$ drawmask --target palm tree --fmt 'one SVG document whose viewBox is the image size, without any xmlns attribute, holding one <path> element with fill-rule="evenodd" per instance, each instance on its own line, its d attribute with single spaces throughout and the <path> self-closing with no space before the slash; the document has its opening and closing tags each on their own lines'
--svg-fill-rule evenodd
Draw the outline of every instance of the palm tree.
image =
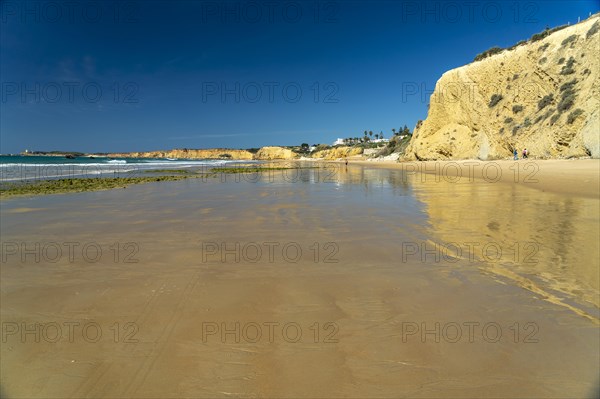
<svg viewBox="0 0 600 399">
<path fill-rule="evenodd" d="M 369 136 L 373 137 L 371 136 L 373 136 L 373 132 L 371 131 L 369 131 Z"/>
<path fill-rule="evenodd" d="M 396 129 L 394 128 L 392 128 L 393 135 L 396 136 Z"/>
</svg>

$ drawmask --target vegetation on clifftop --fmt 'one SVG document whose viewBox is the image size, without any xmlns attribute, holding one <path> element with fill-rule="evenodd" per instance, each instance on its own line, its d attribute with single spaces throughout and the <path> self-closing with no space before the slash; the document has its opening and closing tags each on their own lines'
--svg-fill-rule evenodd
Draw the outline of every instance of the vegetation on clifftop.
<svg viewBox="0 0 600 399">
<path fill-rule="evenodd" d="M 543 31 L 532 35 L 528 40 L 523 40 L 510 47 L 506 48 L 495 46 L 481 53 L 476 55 L 473 61 L 477 62 L 506 50 L 509 51 L 523 45 L 541 40 L 553 33 L 571 26 L 567 24 L 555 27 L 551 29 L 548 27 Z M 588 39 L 600 30 L 600 25 L 597 21 L 589 30 L 586 35 L 587 40 Z M 572 45 L 577 39 L 577 35 L 571 35 L 562 41 L 561 45 L 565 47 L 568 43 Z M 540 47 L 539 51 L 543 51 L 547 48 L 547 44 Z"/>
</svg>

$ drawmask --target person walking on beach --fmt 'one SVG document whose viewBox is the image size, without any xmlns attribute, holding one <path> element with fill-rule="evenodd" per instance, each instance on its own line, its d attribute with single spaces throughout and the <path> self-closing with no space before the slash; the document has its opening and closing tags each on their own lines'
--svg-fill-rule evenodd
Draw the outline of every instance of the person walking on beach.
<svg viewBox="0 0 600 399">
<path fill-rule="evenodd" d="M 523 159 L 527 159 L 528 157 L 528 152 L 526 148 L 524 148 L 522 153 L 522 157 Z"/>
<path fill-rule="evenodd" d="M 513 152 L 514 160 L 518 160 L 518 153 L 516 147 Z"/>
</svg>

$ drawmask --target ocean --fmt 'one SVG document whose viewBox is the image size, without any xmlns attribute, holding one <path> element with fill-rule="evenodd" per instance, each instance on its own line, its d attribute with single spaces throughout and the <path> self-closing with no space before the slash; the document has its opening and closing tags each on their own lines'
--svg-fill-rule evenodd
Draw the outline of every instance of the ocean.
<svg viewBox="0 0 600 399">
<path fill-rule="evenodd" d="M 173 160 L 161 158 L 149 159 L 94 157 L 95 158 L 81 157 L 70 159 L 61 156 L 0 156 L 0 178 L 1 182 L 40 180 L 61 178 L 112 177 L 133 177 L 139 172 L 157 169 L 183 169 L 192 167 L 209 168 L 235 163 L 250 163 L 254 161 L 203 159 L 179 159 Z"/>
</svg>

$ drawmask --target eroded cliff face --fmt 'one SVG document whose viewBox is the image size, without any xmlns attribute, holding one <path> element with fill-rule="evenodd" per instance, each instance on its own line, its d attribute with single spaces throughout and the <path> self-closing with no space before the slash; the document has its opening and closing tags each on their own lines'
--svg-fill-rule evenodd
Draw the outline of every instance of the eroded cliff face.
<svg viewBox="0 0 600 399">
<path fill-rule="evenodd" d="M 287 148 L 279 147 L 271 146 L 273 147 L 263 147 L 259 150 L 255 156 L 255 159 L 260 160 L 281 160 L 279 159 L 288 160 L 298 158 L 298 154 Z"/>
<path fill-rule="evenodd" d="M 312 158 L 316 158 L 330 160 L 349 157 L 359 155 L 363 153 L 363 149 L 359 147 L 353 147 L 341 146 L 323 150 L 317 151 L 310 155 Z"/>
<path fill-rule="evenodd" d="M 254 154 L 246 150 L 218 149 L 175 149 L 171 150 L 161 151 L 121 153 L 115 153 L 107 154 L 108 156 L 116 158 L 172 158 L 195 159 L 225 159 L 246 160 L 250 160 L 254 159 Z"/>
<path fill-rule="evenodd" d="M 511 157 L 515 147 L 519 153 L 526 147 L 534 158 L 556 158 L 585 156 L 600 157 L 600 67 L 600 18 L 598 14 L 580 23 L 555 32 L 543 39 L 525 44 L 445 73 L 439 80 L 431 97 L 427 119 L 417 126 L 412 139 L 403 157 L 408 160 L 471 159 L 495 159 Z"/>
<path fill-rule="evenodd" d="M 298 158 L 298 154 L 287 148 L 272 146 L 274 147 L 263 147 L 255 154 L 247 150 L 225 149 L 182 149 L 164 150 L 146 152 L 114 153 L 107 154 L 108 156 L 116 158 L 167 158 L 190 159 L 222 159 L 245 160 L 289 160 Z"/>
</svg>

